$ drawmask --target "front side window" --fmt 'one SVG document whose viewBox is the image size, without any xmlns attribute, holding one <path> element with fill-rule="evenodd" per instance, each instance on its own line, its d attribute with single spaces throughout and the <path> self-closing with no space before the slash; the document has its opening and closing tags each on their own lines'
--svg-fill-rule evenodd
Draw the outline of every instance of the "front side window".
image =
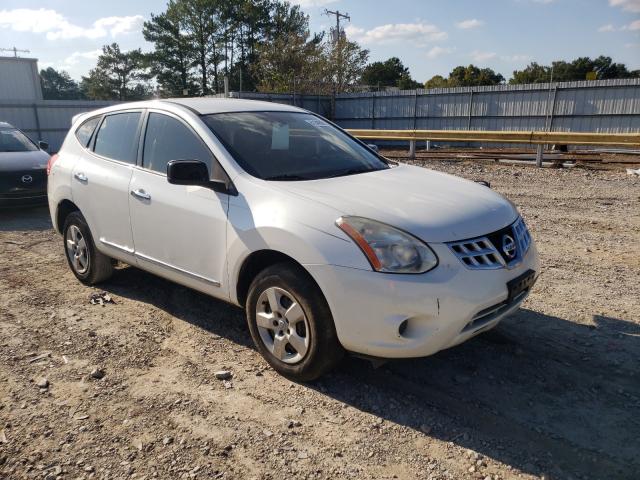
<svg viewBox="0 0 640 480">
<path fill-rule="evenodd" d="M 379 157 L 336 127 L 316 116 L 300 112 L 241 112 L 213 114 L 204 116 L 204 121 L 242 168 L 250 174 L 264 180 L 309 180 L 361 173 L 390 168 L 387 164 Z"/>
<path fill-rule="evenodd" d="M 0 129 L 0 153 L 11 152 L 25 152 L 38 150 L 38 147 L 25 135 L 17 129 Z"/>
<path fill-rule="evenodd" d="M 112 159 L 134 164 L 136 163 L 138 140 L 137 133 L 141 112 L 128 112 L 126 113 L 111 114 L 105 117 L 97 133 L 94 150 L 96 154 Z"/>
<path fill-rule="evenodd" d="M 76 131 L 76 136 L 79 142 L 82 146 L 86 148 L 93 133 L 101 117 L 97 117 L 88 120 L 83 123 Z"/>
<path fill-rule="evenodd" d="M 211 153 L 204 143 L 185 125 L 178 120 L 163 114 L 150 113 L 148 118 L 144 144 L 143 159 L 143 167 L 161 173 L 167 173 L 167 163 L 172 160 L 196 160 L 204 162 L 208 167 L 211 174 L 213 161 Z"/>
</svg>

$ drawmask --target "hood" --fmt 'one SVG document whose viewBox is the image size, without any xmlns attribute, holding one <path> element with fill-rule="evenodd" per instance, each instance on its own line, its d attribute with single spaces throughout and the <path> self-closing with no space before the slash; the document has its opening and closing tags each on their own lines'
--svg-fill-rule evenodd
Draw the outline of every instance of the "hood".
<svg viewBox="0 0 640 480">
<path fill-rule="evenodd" d="M 36 151 L 18 152 L 0 152 L 0 172 L 9 172 L 46 169 L 47 163 L 50 156 L 45 152 L 41 150 L 34 150 Z"/>
<path fill-rule="evenodd" d="M 278 182 L 278 187 L 288 192 L 332 207 L 343 215 L 361 216 L 382 222 L 406 231 L 427 242 L 445 242 L 475 237 L 496 231 L 515 221 L 518 214 L 511 202 L 485 186 L 454 176 L 419 167 L 400 165 L 390 169 L 367 173 L 319 180 L 295 182 Z"/>
</svg>

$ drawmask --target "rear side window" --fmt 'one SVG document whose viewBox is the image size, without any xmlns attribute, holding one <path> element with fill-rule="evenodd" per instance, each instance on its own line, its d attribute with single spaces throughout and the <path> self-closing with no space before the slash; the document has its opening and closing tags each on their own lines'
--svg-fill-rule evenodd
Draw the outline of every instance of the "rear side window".
<svg viewBox="0 0 640 480">
<path fill-rule="evenodd" d="M 97 132 L 94 152 L 99 155 L 132 164 L 136 163 L 138 140 L 137 134 L 141 112 L 130 112 L 109 115 L 105 117 Z"/>
<path fill-rule="evenodd" d="M 88 120 L 83 123 L 76 131 L 76 137 L 81 145 L 86 148 L 93 133 L 101 117 L 97 117 Z"/>
<path fill-rule="evenodd" d="M 198 160 L 207 164 L 211 175 L 213 161 L 212 154 L 203 142 L 183 123 L 166 115 L 154 113 L 150 113 L 147 124 L 143 155 L 143 167 L 161 173 L 166 173 L 167 163 L 172 160 Z"/>
</svg>

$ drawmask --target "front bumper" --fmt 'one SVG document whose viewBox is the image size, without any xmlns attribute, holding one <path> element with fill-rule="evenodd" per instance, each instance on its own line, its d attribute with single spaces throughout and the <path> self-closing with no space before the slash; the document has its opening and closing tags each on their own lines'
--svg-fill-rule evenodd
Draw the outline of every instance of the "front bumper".
<svg viewBox="0 0 640 480">
<path fill-rule="evenodd" d="M 534 270 L 539 276 L 540 266 L 534 242 L 517 266 L 492 270 L 471 270 L 465 267 L 444 244 L 430 244 L 438 256 L 441 263 L 433 271 L 418 275 L 396 275 L 329 265 L 305 265 L 325 295 L 331 309 L 339 340 L 345 349 L 356 353 L 385 358 L 402 358 L 427 356 L 465 341 L 481 332 L 491 329 L 505 317 L 518 309 L 528 291 L 508 302 L 507 282 L 521 275 L 528 270 Z"/>
<path fill-rule="evenodd" d="M 47 205 L 47 192 L 45 191 L 28 192 L 23 192 L 7 194 L 0 194 L 0 208 L 6 208 L 28 206 L 32 206 Z"/>
</svg>

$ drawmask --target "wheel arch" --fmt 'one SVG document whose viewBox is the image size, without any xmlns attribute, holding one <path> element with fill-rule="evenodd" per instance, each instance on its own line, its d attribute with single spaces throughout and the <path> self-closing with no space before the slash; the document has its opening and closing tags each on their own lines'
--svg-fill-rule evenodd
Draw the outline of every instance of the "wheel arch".
<svg viewBox="0 0 640 480">
<path fill-rule="evenodd" d="M 75 211 L 81 211 L 71 200 L 65 199 L 58 203 L 56 211 L 56 229 L 59 233 L 63 233 L 64 224 L 69 214 Z"/>
<path fill-rule="evenodd" d="M 246 302 L 250 286 L 254 278 L 263 270 L 275 264 L 285 262 L 294 265 L 310 279 L 318 288 L 322 294 L 324 294 L 315 280 L 308 270 L 299 262 L 290 256 L 277 250 L 269 249 L 262 249 L 251 253 L 243 261 L 239 271 L 235 285 L 236 300 L 239 305 L 244 307 Z"/>
</svg>

